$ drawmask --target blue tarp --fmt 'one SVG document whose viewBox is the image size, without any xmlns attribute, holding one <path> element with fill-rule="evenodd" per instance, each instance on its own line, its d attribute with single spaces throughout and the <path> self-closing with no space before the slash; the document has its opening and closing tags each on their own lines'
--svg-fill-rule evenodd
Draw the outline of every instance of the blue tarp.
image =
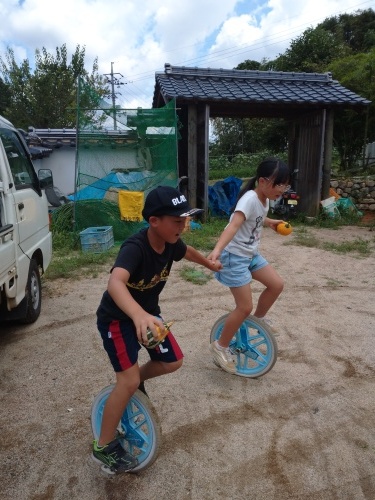
<svg viewBox="0 0 375 500">
<path fill-rule="evenodd" d="M 208 187 L 208 197 L 210 214 L 214 216 L 229 216 L 233 207 L 235 204 L 243 181 L 237 177 L 231 176 L 221 181 L 217 181 L 214 185 Z"/>
<path fill-rule="evenodd" d="M 83 188 L 76 193 L 67 197 L 71 200 L 84 200 L 103 199 L 110 188 L 121 190 L 139 191 L 146 192 L 160 183 L 176 186 L 176 180 L 167 179 L 164 172 L 153 172 L 146 170 L 140 172 L 138 171 L 126 173 L 118 172 L 112 172 L 102 178 Z"/>
</svg>

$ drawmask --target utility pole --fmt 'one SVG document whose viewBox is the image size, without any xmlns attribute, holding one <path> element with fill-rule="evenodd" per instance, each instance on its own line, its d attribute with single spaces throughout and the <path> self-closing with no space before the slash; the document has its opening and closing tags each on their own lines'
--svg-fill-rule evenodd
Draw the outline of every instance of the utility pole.
<svg viewBox="0 0 375 500">
<path fill-rule="evenodd" d="M 103 75 L 107 77 L 107 81 L 106 83 L 111 85 L 111 90 L 110 94 L 112 98 L 113 116 L 114 126 L 114 130 L 117 130 L 116 109 L 116 95 L 121 95 L 121 93 L 119 92 L 115 93 L 115 86 L 120 87 L 120 85 L 124 85 L 124 83 L 120 81 L 120 78 L 124 78 L 122 74 L 120 73 L 115 73 L 113 72 L 113 68 L 114 62 L 111 62 L 111 73 Z"/>
</svg>

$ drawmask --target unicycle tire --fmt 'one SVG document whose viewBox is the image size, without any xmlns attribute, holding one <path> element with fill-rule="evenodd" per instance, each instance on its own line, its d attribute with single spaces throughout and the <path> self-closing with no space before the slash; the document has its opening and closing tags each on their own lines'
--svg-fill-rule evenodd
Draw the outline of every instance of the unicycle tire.
<svg viewBox="0 0 375 500">
<path fill-rule="evenodd" d="M 251 378 L 257 378 L 263 376 L 271 370 L 276 362 L 278 350 L 277 342 L 268 324 L 261 320 L 250 315 L 244 321 L 230 342 L 229 347 L 236 364 L 236 371 L 235 375 Z M 211 330 L 210 339 L 211 343 L 220 338 L 228 314 L 225 314 L 217 320 Z"/>
<path fill-rule="evenodd" d="M 161 427 L 157 413 L 150 400 L 143 392 L 137 390 L 130 400 L 125 410 L 119 423 L 118 431 L 125 436 L 121 441 L 122 446 L 131 454 L 138 459 L 139 464 L 129 472 L 137 472 L 148 468 L 156 460 L 158 453 L 161 440 Z M 114 387 L 113 384 L 102 389 L 93 401 L 91 413 L 91 423 L 94 440 L 99 438 L 104 407 L 109 395 Z"/>
</svg>

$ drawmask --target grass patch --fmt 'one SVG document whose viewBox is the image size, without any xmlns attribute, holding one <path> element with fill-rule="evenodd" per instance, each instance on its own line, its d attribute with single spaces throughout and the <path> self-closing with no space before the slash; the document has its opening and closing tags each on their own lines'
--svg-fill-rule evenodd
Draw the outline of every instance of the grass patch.
<svg viewBox="0 0 375 500">
<path fill-rule="evenodd" d="M 60 279 L 79 279 L 82 277 L 90 277 L 95 278 L 102 272 L 110 269 L 115 260 L 122 242 L 116 242 L 114 247 L 101 253 L 83 252 L 81 248 L 79 232 L 68 232 L 55 227 L 53 231 L 53 255 L 52 260 L 43 279 L 51 280 Z M 228 221 L 228 219 L 212 218 L 209 222 L 200 224 L 200 229 L 194 229 L 183 234 L 182 237 L 185 243 L 194 247 L 201 252 L 206 254 L 212 250 L 218 238 Z M 186 280 L 198 284 L 203 284 L 212 278 L 208 275 L 203 276 L 199 273 L 193 273 L 193 269 L 185 272 L 186 278 L 182 276 Z"/>
<path fill-rule="evenodd" d="M 305 228 L 301 227 L 293 231 L 294 236 L 293 240 L 289 240 L 285 242 L 285 245 L 294 245 L 307 247 L 314 248 L 320 248 L 320 240 Z"/>
<path fill-rule="evenodd" d="M 200 229 L 194 229 L 183 234 L 182 237 L 183 241 L 188 245 L 192 246 L 198 250 L 204 252 L 210 252 L 213 248 L 218 238 L 225 227 L 228 223 L 229 217 L 227 218 L 211 218 L 207 223 L 202 223 Z"/>
<path fill-rule="evenodd" d="M 324 250 L 342 254 L 351 253 L 357 253 L 363 256 L 367 256 L 371 254 L 373 250 L 373 242 L 375 242 L 375 237 L 373 241 L 360 238 L 357 238 L 351 241 L 345 241 L 337 243 L 331 242 L 322 242 L 314 235 L 305 228 L 304 227 L 300 227 L 294 231 L 294 238 L 284 243 L 286 245 L 297 245 L 312 248 L 319 248 Z"/>
<path fill-rule="evenodd" d="M 56 227 L 53 230 L 53 257 L 45 275 L 45 279 L 79 279 L 83 277 L 97 277 L 101 272 L 108 271 L 116 259 L 122 241 L 117 241 L 114 247 L 104 252 L 97 254 L 89 252 L 82 252 L 80 241 L 79 232 L 68 232 Z M 353 241 L 346 241 L 338 243 L 321 242 L 319 235 L 315 236 L 304 222 L 299 219 L 291 221 L 294 229 L 292 236 L 285 241 L 283 245 L 298 245 L 313 248 L 320 248 L 325 250 L 343 254 L 348 253 L 356 253 L 366 257 L 374 251 L 375 236 L 370 242 L 359 238 Z M 229 218 L 217 218 L 211 217 L 204 223 L 200 223 L 199 227 L 186 232 L 181 236 L 185 243 L 194 247 L 205 255 L 212 251 L 217 240 L 228 222 Z M 211 275 L 202 276 L 201 272 L 196 274 L 194 269 L 182 271 L 181 275 L 183 279 L 201 284 L 210 279 Z M 329 220 L 331 229 L 338 229 L 339 225 L 333 225 L 339 221 Z M 313 225 L 318 229 L 323 226 L 318 223 Z"/>
<path fill-rule="evenodd" d="M 324 249 L 338 253 L 342 253 L 344 254 L 352 252 L 356 252 L 364 256 L 370 255 L 371 251 L 371 246 L 369 241 L 361 239 L 362 238 L 358 238 L 352 241 L 346 241 L 338 243 L 325 242 L 320 246 Z"/>
<path fill-rule="evenodd" d="M 188 266 L 184 266 L 180 271 L 179 273 L 181 278 L 182 278 L 186 281 L 190 282 L 194 284 L 201 285 L 205 284 L 212 279 L 212 274 L 207 273 L 202 270 Z"/>
<path fill-rule="evenodd" d="M 62 249 L 54 250 L 52 260 L 45 274 L 45 278 L 52 280 L 61 278 L 68 279 L 79 279 L 83 277 L 97 277 L 99 273 L 112 266 L 119 249 L 119 245 L 117 245 L 104 252 L 99 254 L 88 252 L 83 253 L 81 250 L 67 249 Z"/>
</svg>

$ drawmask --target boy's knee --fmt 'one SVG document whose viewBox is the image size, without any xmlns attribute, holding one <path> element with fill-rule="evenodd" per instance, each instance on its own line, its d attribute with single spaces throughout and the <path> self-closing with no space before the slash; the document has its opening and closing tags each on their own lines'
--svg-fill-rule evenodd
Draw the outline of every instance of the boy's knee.
<svg viewBox="0 0 375 500">
<path fill-rule="evenodd" d="M 171 373 L 177 370 L 181 367 L 183 363 L 183 359 L 181 359 L 170 363 L 166 363 L 164 364 L 166 372 L 167 373 Z"/>
<path fill-rule="evenodd" d="M 135 393 L 140 383 L 140 378 L 138 373 L 136 377 L 135 375 L 129 376 L 126 371 L 117 374 L 117 377 L 116 384 L 121 390 L 131 394 Z"/>
</svg>

